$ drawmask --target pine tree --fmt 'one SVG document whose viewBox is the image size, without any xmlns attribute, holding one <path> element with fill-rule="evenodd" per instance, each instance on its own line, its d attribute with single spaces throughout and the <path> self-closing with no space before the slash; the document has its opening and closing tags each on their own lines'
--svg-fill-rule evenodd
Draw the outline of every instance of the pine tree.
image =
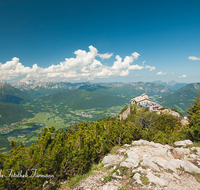
<svg viewBox="0 0 200 190">
<path fill-rule="evenodd" d="M 189 125 L 190 127 L 196 124 L 195 120 L 191 118 L 193 118 L 193 117 L 198 115 L 199 114 L 200 106 L 200 95 L 198 92 L 197 97 L 194 97 L 194 104 L 190 104 L 190 107 L 187 112 L 188 114 L 188 116 L 190 123 Z"/>
<path fill-rule="evenodd" d="M 200 139 L 200 109 L 195 115 L 191 116 L 190 123 L 191 123 L 193 124 L 191 128 L 191 134 L 193 138 L 194 141 L 199 141 Z"/>
</svg>

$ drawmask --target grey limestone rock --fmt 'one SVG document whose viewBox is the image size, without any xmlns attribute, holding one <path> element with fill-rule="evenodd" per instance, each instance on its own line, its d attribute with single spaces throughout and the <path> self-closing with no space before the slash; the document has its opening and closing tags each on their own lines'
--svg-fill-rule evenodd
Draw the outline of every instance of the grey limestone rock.
<svg viewBox="0 0 200 190">
<path fill-rule="evenodd" d="M 126 153 L 128 156 L 128 157 L 125 161 L 121 162 L 120 166 L 126 167 L 128 168 L 132 168 L 137 167 L 139 163 L 139 159 L 137 158 L 139 158 L 138 154 L 133 151 L 129 150 L 127 150 Z"/>
<path fill-rule="evenodd" d="M 147 172 L 147 178 L 148 178 L 150 182 L 155 183 L 155 184 L 163 187 L 163 186 L 167 186 L 168 184 L 169 183 L 165 180 L 156 176 L 150 172 Z"/>
<path fill-rule="evenodd" d="M 126 144 L 122 145 L 125 147 L 130 147 L 132 145 Z"/>
<path fill-rule="evenodd" d="M 142 183 L 140 179 L 140 176 L 142 176 L 138 173 L 136 173 L 133 177 L 136 181 L 137 183 L 142 185 Z"/>
<path fill-rule="evenodd" d="M 129 162 L 121 162 L 120 166 L 122 167 L 133 168 L 135 167 L 135 165 Z"/>
<path fill-rule="evenodd" d="M 151 159 L 151 161 L 156 163 L 157 164 L 162 167 L 164 167 L 164 165 L 165 165 L 167 161 L 159 157 L 155 157 Z"/>
<path fill-rule="evenodd" d="M 175 150 L 179 150 L 183 152 L 183 154 L 190 154 L 190 149 L 181 147 L 182 148 L 175 148 Z"/>
<path fill-rule="evenodd" d="M 184 161 L 183 166 L 183 167 L 185 170 L 186 171 L 190 173 L 194 173 L 192 172 L 196 173 L 200 173 L 200 168 L 199 168 L 190 162 L 188 161 Z"/>
<path fill-rule="evenodd" d="M 102 163 L 104 164 L 108 164 L 113 165 L 118 164 L 124 160 L 124 157 L 123 156 L 115 155 L 107 155 L 109 156 L 105 156 L 103 159 Z"/>
<path fill-rule="evenodd" d="M 168 147 L 160 146 L 157 148 L 160 153 L 164 155 L 171 156 L 169 153 L 169 148 Z"/>
<path fill-rule="evenodd" d="M 196 150 L 198 155 L 200 155 L 200 148 L 198 147 L 192 147 L 191 150 Z"/>
<path fill-rule="evenodd" d="M 139 155 L 133 151 L 129 150 L 127 150 L 126 153 L 128 157 L 134 159 L 138 159 L 139 157 Z"/>
<path fill-rule="evenodd" d="M 177 141 L 174 143 L 176 147 L 177 146 L 183 146 L 192 145 L 194 143 L 190 140 L 185 140 L 183 141 Z"/>
<path fill-rule="evenodd" d="M 141 173 L 145 173 L 147 171 L 141 167 L 139 167 L 137 168 L 133 170 L 132 169 L 132 173 L 141 172 Z"/>
<path fill-rule="evenodd" d="M 197 157 L 197 155 L 193 154 L 191 154 L 190 153 L 189 158 L 193 158 L 196 159 Z"/>
<path fill-rule="evenodd" d="M 118 187 L 114 185 L 110 184 L 106 184 L 103 186 L 103 190 L 118 190 Z"/>
<path fill-rule="evenodd" d="M 159 171 L 160 171 L 159 167 L 155 164 L 145 155 L 144 157 L 143 155 L 143 160 L 141 164 L 142 166 L 146 166 L 154 170 Z"/>
<path fill-rule="evenodd" d="M 135 166 L 133 167 L 137 167 L 139 163 L 139 160 L 137 159 L 132 158 L 128 158 L 124 161 L 127 162 L 131 163 Z"/>
<path fill-rule="evenodd" d="M 149 144 L 149 142 L 145 140 L 141 139 L 137 141 L 133 141 L 132 144 L 132 145 L 136 146 L 143 145 L 141 144 L 145 145 Z"/>
<path fill-rule="evenodd" d="M 183 166 L 184 161 L 182 161 L 178 159 L 172 159 L 168 162 L 166 162 L 163 168 L 165 169 L 169 169 L 175 172 L 177 172 L 177 168 L 182 168 Z"/>
<path fill-rule="evenodd" d="M 122 179 L 122 177 L 117 175 L 116 173 L 113 173 L 112 176 L 113 179 Z"/>
</svg>

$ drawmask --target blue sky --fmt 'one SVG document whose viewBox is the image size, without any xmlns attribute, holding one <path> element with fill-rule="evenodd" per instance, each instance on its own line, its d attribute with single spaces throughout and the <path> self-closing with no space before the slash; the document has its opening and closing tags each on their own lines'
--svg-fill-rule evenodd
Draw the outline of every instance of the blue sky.
<svg viewBox="0 0 200 190">
<path fill-rule="evenodd" d="M 200 0 L 192 0 L 188 1 L 180 0 L 157 1 L 143 0 L 139 1 L 131 0 L 100 0 L 72 0 L 47 0 L 0 0 L 0 80 L 5 81 L 13 81 L 34 79 L 38 80 L 80 82 L 84 81 L 99 82 L 133 82 L 142 81 L 149 82 L 157 80 L 167 81 L 174 80 L 178 82 L 200 82 L 200 13 L 199 9 L 200 5 Z"/>
</svg>

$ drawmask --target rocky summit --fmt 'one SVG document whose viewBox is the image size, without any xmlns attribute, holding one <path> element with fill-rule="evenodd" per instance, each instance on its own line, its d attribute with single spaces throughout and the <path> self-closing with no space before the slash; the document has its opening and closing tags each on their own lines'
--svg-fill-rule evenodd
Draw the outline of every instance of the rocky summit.
<svg viewBox="0 0 200 190">
<path fill-rule="evenodd" d="M 192 147 L 193 143 L 189 140 L 174 142 L 175 146 L 164 145 L 144 140 L 139 140 L 137 141 L 133 141 L 132 144 L 126 144 L 121 147 L 115 147 L 111 153 L 113 153 L 105 156 L 99 164 L 98 169 L 92 171 L 89 176 L 80 182 L 74 187 L 72 189 L 77 190 L 81 189 L 88 190 L 98 189 L 99 190 L 104 190 L 147 189 L 160 190 L 158 189 L 175 190 L 200 190 L 200 147 Z M 60 188 L 65 189 L 64 186 Z"/>
</svg>

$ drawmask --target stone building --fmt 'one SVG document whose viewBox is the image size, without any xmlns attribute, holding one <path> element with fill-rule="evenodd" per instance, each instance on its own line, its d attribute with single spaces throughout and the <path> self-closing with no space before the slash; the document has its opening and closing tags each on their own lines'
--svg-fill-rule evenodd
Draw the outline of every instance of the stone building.
<svg viewBox="0 0 200 190">
<path fill-rule="evenodd" d="M 155 102 L 151 100 L 150 100 L 147 94 L 143 93 L 145 94 L 143 94 L 140 96 L 136 97 L 132 99 L 131 100 L 131 104 L 137 104 L 135 105 L 150 103 Z"/>
<path fill-rule="evenodd" d="M 145 94 L 143 94 L 140 96 L 136 97 L 132 99 L 131 100 L 131 104 L 135 104 L 142 107 L 148 107 L 150 111 L 156 111 L 160 108 L 162 108 L 161 104 L 160 106 L 159 103 L 156 101 L 152 101 L 154 100 L 149 99 L 148 95 L 144 93 Z"/>
</svg>

